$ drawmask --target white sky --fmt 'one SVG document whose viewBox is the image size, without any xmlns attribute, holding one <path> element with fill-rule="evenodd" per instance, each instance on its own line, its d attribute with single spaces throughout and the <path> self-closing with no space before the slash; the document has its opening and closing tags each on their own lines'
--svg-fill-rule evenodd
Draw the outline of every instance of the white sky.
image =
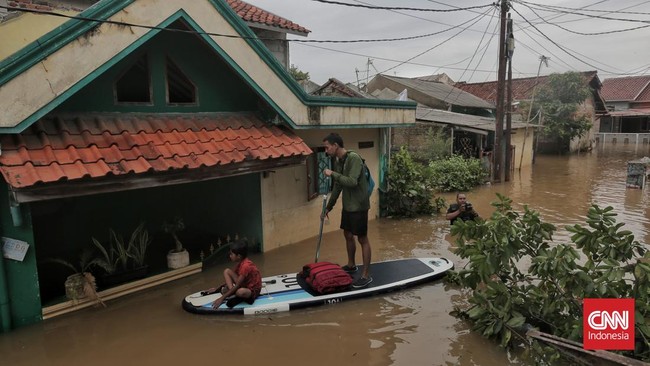
<svg viewBox="0 0 650 366">
<path fill-rule="evenodd" d="M 291 63 L 309 74 L 314 82 L 321 84 L 331 77 L 347 82 L 365 81 L 368 68 L 371 76 L 378 72 L 405 77 L 445 73 L 456 81 L 482 82 L 496 80 L 497 60 L 497 37 L 492 35 L 498 32 L 498 9 L 493 7 L 442 13 L 399 10 L 376 10 L 321 3 L 313 0 L 245 0 L 252 4 L 297 23 L 311 30 L 308 38 L 290 35 L 289 39 L 333 40 L 379 39 L 418 36 L 442 31 L 466 22 L 468 29 L 457 35 L 462 28 L 455 28 L 437 35 L 411 40 L 374 43 L 291 43 Z M 601 80 L 612 77 L 631 75 L 650 74 L 650 1 L 636 0 L 522 0 L 517 0 L 512 5 L 524 18 L 511 9 L 516 45 L 513 61 L 513 77 L 531 77 L 537 74 L 541 54 L 550 58 L 549 67 L 542 66 L 541 75 L 557 72 L 597 70 Z M 492 4 L 493 0 L 336 0 L 344 3 L 377 6 L 434 9 L 448 9 Z M 577 9 L 590 17 L 575 14 L 563 14 L 536 9 L 537 15 L 525 5 L 528 3 Z M 569 31 L 586 33 L 618 31 L 637 27 L 644 27 L 636 30 L 599 35 L 578 35 Z M 635 22 L 598 19 L 593 16 L 635 20 Z M 540 34 L 540 32 L 562 47 L 564 51 Z M 399 63 L 423 53 L 406 64 Z M 530 26 L 523 18 L 531 22 L 538 30 Z M 486 17 L 479 15 L 487 11 Z"/>
</svg>

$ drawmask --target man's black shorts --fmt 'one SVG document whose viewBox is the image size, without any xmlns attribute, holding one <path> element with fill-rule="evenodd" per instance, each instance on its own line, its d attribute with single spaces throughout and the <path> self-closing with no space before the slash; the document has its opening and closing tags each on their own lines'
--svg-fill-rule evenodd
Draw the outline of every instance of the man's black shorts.
<svg viewBox="0 0 650 366">
<path fill-rule="evenodd" d="M 343 209 L 340 228 L 353 234 L 359 236 L 367 236 L 368 215 L 368 211 L 348 212 Z"/>
</svg>

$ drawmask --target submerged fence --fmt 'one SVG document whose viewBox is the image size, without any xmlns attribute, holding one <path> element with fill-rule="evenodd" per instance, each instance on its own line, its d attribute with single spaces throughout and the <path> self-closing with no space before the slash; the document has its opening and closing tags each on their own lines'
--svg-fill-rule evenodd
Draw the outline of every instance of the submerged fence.
<svg viewBox="0 0 650 366">
<path fill-rule="evenodd" d="M 595 136 L 596 143 L 631 144 L 650 144 L 650 133 L 596 133 Z"/>
</svg>

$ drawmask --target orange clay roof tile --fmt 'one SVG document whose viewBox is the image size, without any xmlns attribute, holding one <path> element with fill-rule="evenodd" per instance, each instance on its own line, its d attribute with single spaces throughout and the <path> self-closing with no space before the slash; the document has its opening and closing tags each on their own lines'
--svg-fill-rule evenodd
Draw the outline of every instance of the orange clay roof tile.
<svg viewBox="0 0 650 366">
<path fill-rule="evenodd" d="M 160 115 L 108 113 L 104 114 L 60 115 L 43 118 L 19 135 L 0 135 L 2 150 L 0 157 L 0 172 L 13 188 L 23 188 L 45 183 L 104 177 L 111 175 L 139 174 L 151 172 L 163 172 L 176 169 L 196 169 L 202 167 L 214 167 L 254 160 L 278 159 L 284 157 L 311 155 L 311 150 L 298 136 L 280 127 L 266 124 L 254 115 L 245 113 L 216 113 L 192 115 Z"/>
</svg>

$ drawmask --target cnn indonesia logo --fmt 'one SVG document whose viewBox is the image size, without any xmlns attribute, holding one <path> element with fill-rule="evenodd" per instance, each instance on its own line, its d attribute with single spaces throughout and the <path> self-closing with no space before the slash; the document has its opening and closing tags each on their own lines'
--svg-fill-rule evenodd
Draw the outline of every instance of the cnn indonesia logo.
<svg viewBox="0 0 650 366">
<path fill-rule="evenodd" d="M 583 345 L 584 349 L 595 350 L 634 350 L 634 311 L 635 299 L 584 299 L 583 308 Z"/>
</svg>

